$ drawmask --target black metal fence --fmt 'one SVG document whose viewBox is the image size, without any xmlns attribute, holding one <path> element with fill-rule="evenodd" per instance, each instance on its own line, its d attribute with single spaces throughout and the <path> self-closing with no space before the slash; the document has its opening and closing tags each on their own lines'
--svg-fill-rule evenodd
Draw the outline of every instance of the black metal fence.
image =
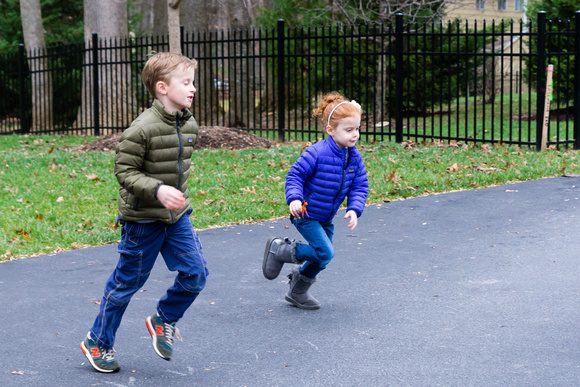
<svg viewBox="0 0 580 387">
<path fill-rule="evenodd" d="M 579 10 L 572 21 L 547 21 L 545 12 L 539 12 L 536 25 L 510 21 L 495 23 L 404 24 L 404 16 L 399 14 L 394 24 L 379 24 L 288 27 L 280 20 L 276 28 L 259 28 L 244 30 L 182 32 L 182 53 L 199 60 L 196 83 L 198 89 L 192 110 L 201 126 L 237 127 L 264 137 L 282 140 L 312 140 L 320 136 L 321 123 L 310 117 L 318 99 L 326 92 L 338 91 L 362 104 L 364 112 L 361 129 L 362 141 L 453 141 L 515 144 L 540 147 L 544 116 L 547 64 L 554 64 L 553 95 L 549 118 L 548 145 L 578 147 L 580 143 L 580 123 L 573 120 L 580 112 L 580 14 Z M 148 36 L 119 39 L 100 39 L 95 33 L 91 41 L 49 47 L 45 50 L 25 51 L 22 44 L 17 52 L 0 54 L 0 134 L 20 133 L 108 135 L 125 129 L 136 116 L 150 105 L 151 99 L 139 78 L 142 67 L 151 52 L 168 51 L 168 36 Z"/>
</svg>

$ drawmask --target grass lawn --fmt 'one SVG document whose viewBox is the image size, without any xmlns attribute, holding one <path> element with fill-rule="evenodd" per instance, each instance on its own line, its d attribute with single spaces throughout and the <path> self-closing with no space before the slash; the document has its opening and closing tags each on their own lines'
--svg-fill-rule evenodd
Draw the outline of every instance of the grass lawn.
<svg viewBox="0 0 580 387">
<path fill-rule="evenodd" d="M 116 225 L 118 184 L 113 173 L 114 163 L 112 152 L 79 152 L 76 147 L 95 138 L 74 136 L 2 136 L 0 144 L 0 205 L 3 210 L 3 221 L 0 225 L 0 261 L 118 242 L 120 231 Z M 541 152 L 525 148 L 451 143 L 451 145 L 380 142 L 369 144 L 361 142 L 358 147 L 365 157 L 370 183 L 369 204 L 456 190 L 471 189 L 507 183 L 580 172 L 580 160 L 575 150 L 552 150 Z M 288 215 L 284 194 L 284 182 L 287 171 L 302 151 L 303 144 L 291 144 L 268 149 L 230 150 L 202 150 L 194 152 L 192 172 L 189 183 L 192 202 L 194 228 L 199 229 L 265 220 Z"/>
</svg>

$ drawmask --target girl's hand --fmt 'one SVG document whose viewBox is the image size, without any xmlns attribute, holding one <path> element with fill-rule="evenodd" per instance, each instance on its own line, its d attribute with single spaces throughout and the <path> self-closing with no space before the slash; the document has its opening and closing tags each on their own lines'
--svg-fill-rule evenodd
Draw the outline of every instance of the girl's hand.
<svg viewBox="0 0 580 387">
<path fill-rule="evenodd" d="M 289 208 L 291 215 L 293 215 L 295 217 L 301 216 L 302 214 L 302 201 L 298 200 L 295 200 L 290 203 Z"/>
<path fill-rule="evenodd" d="M 354 230 L 357 225 L 358 221 L 358 218 L 356 212 L 352 210 L 351 210 L 347 212 L 344 217 L 345 219 L 350 218 L 350 220 L 348 224 L 348 228 L 352 231 Z"/>
</svg>

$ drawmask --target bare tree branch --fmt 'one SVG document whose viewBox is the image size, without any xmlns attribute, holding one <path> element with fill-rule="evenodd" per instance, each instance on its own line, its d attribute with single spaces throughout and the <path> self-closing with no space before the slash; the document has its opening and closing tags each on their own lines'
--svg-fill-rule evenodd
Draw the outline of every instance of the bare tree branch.
<svg viewBox="0 0 580 387">
<path fill-rule="evenodd" d="M 396 13 L 402 13 L 406 16 L 405 19 L 406 23 L 415 23 L 421 19 L 425 22 L 430 22 L 434 20 L 439 20 L 443 18 L 445 10 L 449 10 L 450 6 L 454 7 L 458 4 L 453 0 L 404 0 L 396 2 L 383 0 L 360 0 L 356 3 L 346 0 L 334 0 L 326 7 L 319 10 L 323 12 L 331 12 L 333 8 L 338 9 L 351 24 L 354 22 L 367 22 L 378 21 L 383 22 L 394 21 Z M 430 14 L 422 14 L 427 9 L 435 10 Z M 357 20 L 353 20 L 353 15 L 356 15 Z"/>
</svg>

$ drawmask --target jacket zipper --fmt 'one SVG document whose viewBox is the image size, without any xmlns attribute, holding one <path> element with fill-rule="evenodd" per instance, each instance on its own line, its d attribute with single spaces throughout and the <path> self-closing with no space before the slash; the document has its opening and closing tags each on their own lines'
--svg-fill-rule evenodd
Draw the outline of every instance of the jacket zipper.
<svg viewBox="0 0 580 387">
<path fill-rule="evenodd" d="M 183 149 L 182 145 L 182 141 L 180 133 L 180 128 L 181 122 L 177 116 L 176 118 L 176 128 L 179 146 L 178 161 L 177 159 L 178 167 L 178 183 L 176 188 L 180 190 L 182 174 L 181 159 Z M 170 211 L 171 216 L 172 220 L 172 224 L 175 220 L 174 215 L 174 211 Z"/>
<path fill-rule="evenodd" d="M 348 160 L 347 153 L 348 155 L 348 149 L 344 154 L 343 165 L 342 178 L 340 186 L 338 191 L 333 199 L 332 206 L 332 210 L 331 215 L 334 211 L 334 208 L 337 197 L 339 196 L 342 190 L 344 183 Z M 330 214 L 329 217 L 326 221 L 327 223 L 330 219 Z"/>
<path fill-rule="evenodd" d="M 177 189 L 180 189 L 181 183 L 182 174 L 180 173 L 182 172 L 181 167 L 181 159 L 183 147 L 182 145 L 182 141 L 180 133 L 180 129 L 181 121 L 178 121 L 178 118 L 176 118 L 176 127 L 178 139 L 179 146 L 178 163 L 178 171 L 179 173 Z"/>
</svg>

